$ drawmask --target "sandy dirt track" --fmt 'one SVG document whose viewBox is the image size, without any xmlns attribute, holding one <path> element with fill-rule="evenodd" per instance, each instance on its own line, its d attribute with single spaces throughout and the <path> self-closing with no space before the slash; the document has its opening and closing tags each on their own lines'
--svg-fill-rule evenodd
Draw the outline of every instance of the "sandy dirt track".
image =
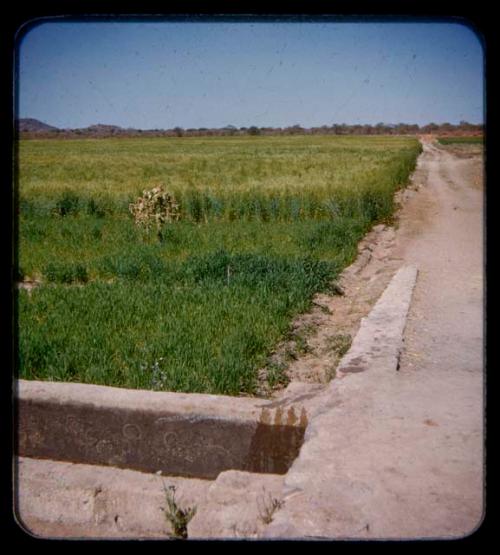
<svg viewBox="0 0 500 555">
<path fill-rule="evenodd" d="M 422 451 L 414 450 L 416 476 L 412 489 L 406 492 L 404 503 L 414 506 L 414 512 L 420 516 L 412 528 L 414 534 L 429 536 L 460 536 L 472 532 L 482 519 L 484 486 L 484 428 L 483 325 L 483 273 L 484 269 L 483 228 L 483 195 L 480 157 L 462 158 L 447 152 L 431 143 L 425 143 L 416 177 L 423 185 L 416 196 L 409 200 L 403 211 L 396 241 L 395 257 L 419 267 L 419 274 L 405 332 L 405 347 L 400 363 L 400 403 L 407 404 L 407 410 L 421 426 Z"/>
</svg>

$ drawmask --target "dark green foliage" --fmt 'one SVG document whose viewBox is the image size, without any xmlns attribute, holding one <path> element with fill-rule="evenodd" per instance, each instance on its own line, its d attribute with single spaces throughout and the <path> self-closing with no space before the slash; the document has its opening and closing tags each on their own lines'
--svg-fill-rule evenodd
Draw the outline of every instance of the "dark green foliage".
<svg viewBox="0 0 500 555">
<path fill-rule="evenodd" d="M 367 230 L 367 224 L 366 220 L 343 217 L 339 217 L 329 221 L 319 223 L 312 228 L 310 232 L 303 235 L 302 242 L 306 249 L 311 250 L 322 248 L 327 248 L 336 250 L 340 250 L 351 244 L 356 244 Z"/>
<path fill-rule="evenodd" d="M 66 216 L 70 214 L 75 214 L 79 212 L 80 206 L 80 200 L 79 196 L 72 191 L 70 190 L 64 192 L 60 198 L 56 201 L 55 206 L 55 213 L 61 216 Z"/>
<path fill-rule="evenodd" d="M 451 136 L 449 137 L 442 137 L 438 138 L 438 142 L 443 145 L 458 144 L 483 144 L 484 140 L 484 136 Z"/>
<path fill-rule="evenodd" d="M 184 266 L 184 275 L 197 284 L 209 282 L 230 286 L 263 287 L 268 290 L 291 289 L 290 279 L 292 275 L 294 280 L 293 287 L 301 287 L 301 292 L 308 296 L 314 292 L 325 288 L 336 271 L 335 263 L 318 260 L 311 257 L 282 258 L 251 254 L 244 254 L 230 255 L 222 250 L 204 255 L 189 258 Z"/>
<path fill-rule="evenodd" d="M 55 371 L 60 379 L 74 378 L 78 381 L 147 388 L 159 383 L 168 390 L 237 394 L 241 392 L 252 393 L 256 387 L 255 368 L 264 363 L 266 354 L 285 331 L 290 317 L 306 309 L 312 292 L 326 288 L 334 270 L 329 264 L 314 259 L 278 260 L 263 256 L 231 256 L 226 253 L 215 252 L 166 269 L 165 279 L 144 279 L 138 288 L 137 280 L 146 267 L 154 268 L 155 262 L 150 256 L 129 264 L 117 265 L 118 261 L 107 260 L 109 267 L 120 279 L 112 284 L 90 283 L 84 288 L 70 288 L 63 294 L 56 288 L 38 288 L 28 297 L 22 292 L 20 321 L 38 324 L 20 327 L 23 376 L 51 376 Z M 52 347 L 41 357 L 40 344 L 47 346 L 47 340 Z M 226 270 L 228 264 L 233 270 L 228 284 Z M 164 359 L 164 367 L 154 367 L 160 358 Z"/>
<path fill-rule="evenodd" d="M 179 245 L 181 241 L 179 232 L 178 230 L 179 226 L 165 225 L 161 230 L 161 242 L 166 244 L 170 246 L 175 246 Z"/>
<path fill-rule="evenodd" d="M 115 277 L 127 280 L 143 280 L 161 276 L 165 269 L 165 265 L 163 260 L 148 252 L 133 252 L 123 255 L 106 256 L 97 262 L 97 267 L 103 277 Z"/>
<path fill-rule="evenodd" d="M 184 215 L 195 222 L 201 222 L 203 218 L 203 205 L 199 193 L 195 191 L 188 195 L 184 198 L 184 202 L 181 201 L 181 206 L 185 205 L 185 210 Z"/>
<path fill-rule="evenodd" d="M 36 218 L 38 219 L 32 218 L 34 219 L 27 220 L 23 225 L 22 233 L 25 239 L 30 242 L 37 243 L 41 241 L 45 238 L 47 234 L 47 230 L 42 219 Z"/>
<path fill-rule="evenodd" d="M 86 267 L 82 264 L 78 263 L 61 263 L 51 262 L 45 266 L 43 273 L 48 282 L 52 282 L 66 284 L 77 282 L 84 283 L 88 281 L 88 275 Z"/>
<path fill-rule="evenodd" d="M 94 198 L 90 198 L 87 202 L 87 214 L 91 216 L 95 216 L 101 218 L 103 218 L 106 214 L 106 210 L 104 206 L 97 202 Z"/>
</svg>

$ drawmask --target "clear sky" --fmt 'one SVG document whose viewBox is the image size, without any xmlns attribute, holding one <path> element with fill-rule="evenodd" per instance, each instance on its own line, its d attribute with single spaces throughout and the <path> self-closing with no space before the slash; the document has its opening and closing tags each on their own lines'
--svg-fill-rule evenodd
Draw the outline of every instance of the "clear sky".
<svg viewBox="0 0 500 555">
<path fill-rule="evenodd" d="M 280 127 L 298 124 L 306 127 L 347 123 L 457 123 L 462 120 L 483 123 L 483 49 L 472 29 L 457 23 L 314 23 L 116 22 L 47 22 L 34 27 L 24 37 L 19 45 L 18 117 L 34 118 L 61 128 L 75 128 L 100 123 L 147 129 L 180 127 L 267 126 Z"/>
</svg>

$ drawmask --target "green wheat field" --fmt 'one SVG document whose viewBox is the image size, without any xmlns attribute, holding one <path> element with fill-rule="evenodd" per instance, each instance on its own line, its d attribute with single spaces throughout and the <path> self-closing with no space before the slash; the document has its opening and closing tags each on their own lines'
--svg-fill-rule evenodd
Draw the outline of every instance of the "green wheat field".
<svg viewBox="0 0 500 555">
<path fill-rule="evenodd" d="M 18 280 L 39 280 L 34 290 L 18 290 L 18 350 L 19 378 L 79 382 L 134 388 L 250 396 L 258 391 L 258 369 L 265 367 L 274 348 L 288 334 L 294 317 L 310 308 L 314 293 L 330 290 L 340 272 L 355 259 L 357 243 L 375 223 L 392 220 L 395 190 L 406 185 L 422 147 L 416 137 L 259 136 L 237 137 L 59 140 L 20 140 L 18 160 Z M 161 238 L 143 233 L 135 224 L 128 206 L 145 190 L 160 185 L 175 196 L 180 208 L 180 220 L 165 225 Z M 284 381 L 284 368 L 274 368 L 267 373 L 270 388 Z"/>
</svg>

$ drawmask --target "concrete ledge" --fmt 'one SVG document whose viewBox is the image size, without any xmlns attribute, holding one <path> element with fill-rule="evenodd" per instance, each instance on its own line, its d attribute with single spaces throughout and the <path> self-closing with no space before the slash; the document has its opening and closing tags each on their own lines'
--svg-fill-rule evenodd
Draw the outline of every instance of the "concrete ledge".
<svg viewBox="0 0 500 555">
<path fill-rule="evenodd" d="M 172 530 L 162 510 L 166 505 L 163 487 L 174 485 L 178 490 L 177 498 L 182 506 L 200 506 L 212 482 L 198 479 L 163 477 L 130 470 L 99 466 L 30 459 L 21 457 L 16 460 L 16 472 L 17 484 L 15 510 L 18 523 L 31 534 L 42 537 L 99 538 L 129 538 L 133 539 L 148 538 L 165 539 Z"/>
<path fill-rule="evenodd" d="M 263 517 L 272 505 L 272 500 L 280 500 L 282 494 L 283 476 L 279 475 L 251 473 L 231 470 L 220 474 L 216 480 L 210 483 L 205 496 L 199 504 L 197 513 L 188 526 L 189 539 L 227 539 L 238 538 L 255 539 L 263 532 L 267 524 Z"/>
<path fill-rule="evenodd" d="M 95 385 L 19 380 L 16 405 L 18 429 L 17 452 L 18 456 L 100 465 L 106 465 L 171 475 L 212 479 L 222 471 L 230 469 L 277 474 L 285 474 L 300 450 L 307 422 L 306 412 L 298 407 L 267 409 L 265 400 L 208 395 L 167 393 L 124 389 Z"/>
<path fill-rule="evenodd" d="M 368 316 L 362 320 L 359 330 L 348 352 L 343 358 L 337 369 L 337 375 L 342 377 L 349 373 L 356 373 L 379 368 L 385 372 L 398 370 L 399 358 L 402 347 L 403 336 L 406 320 L 417 275 L 417 269 L 413 266 L 406 266 L 399 269 Z"/>
<path fill-rule="evenodd" d="M 177 502 L 181 508 L 196 507 L 196 514 L 188 525 L 188 538 L 193 539 L 255 538 L 266 527 L 262 517 L 271 500 L 281 498 L 283 475 L 252 473 L 232 470 L 220 473 L 215 481 L 188 478 L 164 477 L 130 470 L 19 457 L 16 461 L 15 469 L 18 484 L 15 506 L 17 522 L 30 534 L 41 537 L 65 538 L 164 539 L 174 530 L 165 517 L 166 501 L 163 488 L 175 486 Z"/>
<path fill-rule="evenodd" d="M 392 457 L 386 455 L 393 449 L 390 435 L 392 422 L 386 420 L 380 403 L 390 405 L 390 387 L 398 377 L 398 366 L 406 320 L 418 270 L 411 265 L 399 269 L 369 315 L 364 319 L 350 349 L 337 369 L 337 376 L 323 393 L 316 396 L 314 407 L 310 407 L 310 421 L 300 453 L 284 479 L 284 507 L 275 514 L 273 521 L 261 536 L 267 538 L 354 538 L 373 537 L 374 511 L 383 522 L 385 508 L 379 501 L 385 485 L 379 482 L 379 466 Z M 388 437 L 372 436 L 371 431 L 380 421 Z"/>
</svg>

